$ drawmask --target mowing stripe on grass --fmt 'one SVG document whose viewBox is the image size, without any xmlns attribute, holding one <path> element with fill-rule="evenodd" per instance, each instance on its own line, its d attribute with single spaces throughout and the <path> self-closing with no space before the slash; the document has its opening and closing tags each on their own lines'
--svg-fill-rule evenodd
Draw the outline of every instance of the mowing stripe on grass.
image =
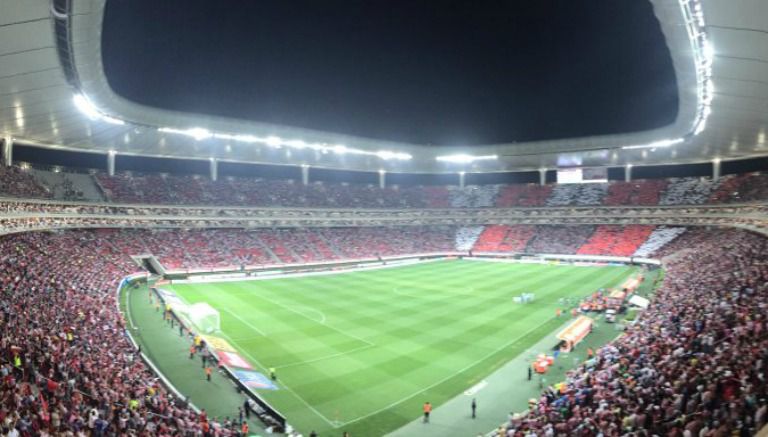
<svg viewBox="0 0 768 437">
<path fill-rule="evenodd" d="M 365 415 L 346 422 L 343 425 L 351 424 L 396 406 L 452 378 L 462 373 L 507 347 L 513 345 L 552 320 L 554 318 L 550 318 L 542 323 L 516 338 L 484 356 L 475 362 L 468 365 L 457 372 L 442 379 L 398 401 Z"/>
<path fill-rule="evenodd" d="M 562 306 L 561 297 L 582 298 L 599 288 L 617 285 L 631 272 L 632 268 L 559 266 L 469 262 L 453 260 L 388 269 L 312 277 L 277 278 L 261 281 L 179 285 L 172 288 L 192 302 L 204 301 L 222 312 L 222 333 L 246 357 L 262 369 L 279 368 L 281 390 L 261 394 L 287 416 L 291 425 L 304 432 L 314 429 L 321 434 L 334 434 L 337 427 L 344 426 L 356 436 L 381 435 L 418 416 L 424 395 L 436 406 L 470 387 L 569 319 L 556 320 L 553 306 Z M 512 298 L 523 292 L 534 292 L 537 298 L 530 304 L 514 303 Z M 268 336 L 257 336 L 256 327 Z"/>
</svg>

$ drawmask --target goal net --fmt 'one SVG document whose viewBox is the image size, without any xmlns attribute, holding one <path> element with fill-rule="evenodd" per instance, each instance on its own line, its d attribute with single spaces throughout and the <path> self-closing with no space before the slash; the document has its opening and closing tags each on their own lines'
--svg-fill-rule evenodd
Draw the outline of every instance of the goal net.
<svg viewBox="0 0 768 437">
<path fill-rule="evenodd" d="M 218 311 L 213 308 L 208 304 L 203 302 L 190 305 L 185 308 L 187 317 L 192 324 L 201 332 L 210 334 L 216 331 L 220 330 L 220 315 Z"/>
</svg>

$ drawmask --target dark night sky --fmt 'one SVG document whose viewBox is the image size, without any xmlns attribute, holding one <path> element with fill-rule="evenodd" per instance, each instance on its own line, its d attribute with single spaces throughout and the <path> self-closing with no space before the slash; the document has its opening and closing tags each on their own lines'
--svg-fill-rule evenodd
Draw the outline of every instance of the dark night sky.
<svg viewBox="0 0 768 437">
<path fill-rule="evenodd" d="M 442 145 L 464 145 L 561 138 L 644 130 L 672 123 L 677 115 L 677 90 L 670 56 L 650 3 L 644 0 L 534 1 L 472 0 L 110 0 L 107 4 L 103 37 L 104 67 L 114 91 L 137 102 L 168 109 L 220 115 L 389 140 Z"/>
</svg>

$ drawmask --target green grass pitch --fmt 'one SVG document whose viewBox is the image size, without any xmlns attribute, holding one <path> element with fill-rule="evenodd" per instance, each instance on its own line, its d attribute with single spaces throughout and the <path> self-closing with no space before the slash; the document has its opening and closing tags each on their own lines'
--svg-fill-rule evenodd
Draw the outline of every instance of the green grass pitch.
<svg viewBox="0 0 768 437">
<path fill-rule="evenodd" d="M 206 302 L 220 312 L 222 335 L 257 369 L 277 368 L 280 390 L 261 392 L 265 399 L 287 416 L 289 423 L 305 433 L 313 429 L 324 435 L 336 435 L 347 429 L 353 436 L 382 435 L 418 417 L 425 400 L 437 406 L 468 388 L 562 325 L 565 320 L 554 317 L 560 297 L 583 297 L 599 288 L 618 286 L 635 270 L 630 267 L 585 267 L 447 260 L 385 269 L 316 276 L 249 281 L 174 285 L 169 288 L 189 303 Z M 529 304 L 515 304 L 512 297 L 524 292 L 534 292 L 537 300 Z"/>
</svg>

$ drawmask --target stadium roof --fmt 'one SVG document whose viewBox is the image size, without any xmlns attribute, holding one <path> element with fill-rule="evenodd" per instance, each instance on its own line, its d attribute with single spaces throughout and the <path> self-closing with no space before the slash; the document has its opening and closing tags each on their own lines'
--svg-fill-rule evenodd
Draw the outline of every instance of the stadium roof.
<svg viewBox="0 0 768 437">
<path fill-rule="evenodd" d="M 768 155 L 765 140 L 768 111 L 768 63 L 768 4 L 760 0 L 737 0 L 726 2 L 711 0 L 651 0 L 669 47 L 676 73 L 679 99 L 678 119 L 671 125 L 644 132 L 560 140 L 479 146 L 465 148 L 396 143 L 219 117 L 163 110 L 136 104 L 117 95 L 109 86 L 102 67 L 101 36 L 105 0 L 0 0 L 0 136 L 12 137 L 18 143 L 73 150 L 123 154 L 314 166 L 339 169 L 424 173 L 516 171 L 572 165 L 589 167 L 703 162 Z"/>
</svg>

